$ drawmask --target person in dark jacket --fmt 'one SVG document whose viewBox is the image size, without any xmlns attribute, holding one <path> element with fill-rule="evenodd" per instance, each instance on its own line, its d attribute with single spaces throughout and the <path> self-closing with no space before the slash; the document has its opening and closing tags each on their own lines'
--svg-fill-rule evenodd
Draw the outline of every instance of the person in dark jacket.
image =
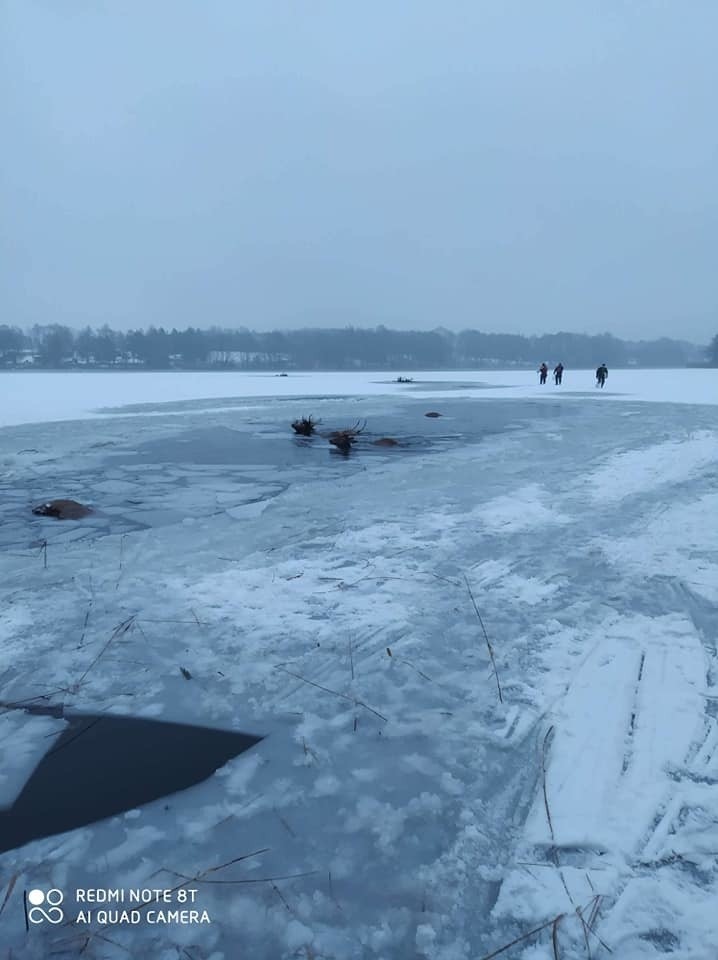
<svg viewBox="0 0 718 960">
<path fill-rule="evenodd" d="M 596 375 L 596 382 L 598 387 L 603 388 L 608 375 L 608 371 L 607 367 L 604 363 L 597 368 Z"/>
<path fill-rule="evenodd" d="M 539 374 L 539 380 L 540 384 L 545 384 L 547 380 L 548 371 L 548 367 L 545 362 L 541 364 L 538 370 Z"/>
<path fill-rule="evenodd" d="M 556 385 L 561 385 L 562 381 L 562 377 L 564 368 L 562 363 L 559 362 L 553 371 L 554 380 Z"/>
</svg>

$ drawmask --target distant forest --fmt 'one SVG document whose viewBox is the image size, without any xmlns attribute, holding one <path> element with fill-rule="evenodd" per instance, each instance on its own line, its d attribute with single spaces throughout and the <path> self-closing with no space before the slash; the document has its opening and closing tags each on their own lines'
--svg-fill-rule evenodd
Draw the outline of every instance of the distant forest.
<svg viewBox="0 0 718 960">
<path fill-rule="evenodd" d="M 485 369 L 504 367 L 533 368 L 544 361 L 576 368 L 591 368 L 605 362 L 610 367 L 665 367 L 718 362 L 718 336 L 709 349 L 667 338 L 635 342 L 625 341 L 608 334 L 593 336 L 568 332 L 531 337 L 466 330 L 456 333 L 443 329 L 428 331 L 401 331 L 385 328 L 301 329 L 289 331 L 254 332 L 248 329 L 165 329 L 161 327 L 121 332 L 105 327 L 77 331 L 61 325 L 37 326 L 28 331 L 0 324 L 0 365 L 7 368 L 84 369 L 96 368 L 131 369 L 358 370 Z"/>
</svg>

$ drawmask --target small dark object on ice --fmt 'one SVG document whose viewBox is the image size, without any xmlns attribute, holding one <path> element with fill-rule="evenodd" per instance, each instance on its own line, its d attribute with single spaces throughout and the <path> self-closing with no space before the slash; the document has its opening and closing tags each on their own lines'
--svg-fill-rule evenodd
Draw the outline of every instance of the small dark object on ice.
<svg viewBox="0 0 718 960">
<path fill-rule="evenodd" d="M 343 455 L 348 455 L 357 438 L 363 431 L 366 425 L 366 420 L 362 425 L 358 420 L 354 427 L 332 432 L 328 437 L 329 443 L 336 447 Z"/>
<path fill-rule="evenodd" d="M 433 418 L 437 418 L 442 416 L 443 415 L 437 412 L 433 411 L 431 412 L 427 412 L 424 417 Z"/>
<path fill-rule="evenodd" d="M 373 445 L 388 447 L 398 446 L 400 442 L 393 438 L 385 437 L 373 441 Z"/>
<path fill-rule="evenodd" d="M 81 519 L 93 513 L 91 508 L 71 499 L 55 499 L 36 506 L 32 510 L 33 515 L 52 517 L 59 519 Z"/>
<path fill-rule="evenodd" d="M 314 433 L 317 422 L 311 417 L 303 417 L 300 419 L 296 420 L 291 424 L 292 428 L 298 435 L 305 436 L 310 436 Z"/>
<path fill-rule="evenodd" d="M 282 377 L 286 377 L 289 375 L 285 372 L 280 372 L 282 373 L 278 373 L 277 376 Z"/>
<path fill-rule="evenodd" d="M 398 383 L 413 383 L 413 378 L 398 376 L 395 382 Z"/>
<path fill-rule="evenodd" d="M 183 676 L 186 680 L 188 680 L 192 679 L 192 675 L 189 670 L 181 666 L 180 665 L 180 670 Z"/>
</svg>

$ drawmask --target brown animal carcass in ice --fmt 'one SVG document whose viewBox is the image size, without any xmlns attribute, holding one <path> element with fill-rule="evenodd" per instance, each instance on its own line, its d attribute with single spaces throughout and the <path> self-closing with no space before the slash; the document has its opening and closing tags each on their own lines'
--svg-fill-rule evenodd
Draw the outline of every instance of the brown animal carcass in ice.
<svg viewBox="0 0 718 960">
<path fill-rule="evenodd" d="M 93 513 L 92 509 L 72 499 L 54 499 L 41 504 L 33 508 L 32 513 L 39 516 L 52 517 L 58 519 L 68 519 L 75 520 L 83 518 Z"/>
</svg>

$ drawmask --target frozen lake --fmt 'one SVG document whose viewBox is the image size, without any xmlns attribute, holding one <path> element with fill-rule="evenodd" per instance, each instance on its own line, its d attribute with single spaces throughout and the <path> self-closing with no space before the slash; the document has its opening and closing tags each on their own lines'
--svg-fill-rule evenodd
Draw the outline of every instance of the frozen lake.
<svg viewBox="0 0 718 960">
<path fill-rule="evenodd" d="M 404 373 L 399 370 L 391 373 L 293 373 L 285 377 L 270 373 L 204 372 L 0 372 L 0 426 L 34 422 L 74 419 L 96 415 L 103 409 L 137 404 L 180 403 L 197 400 L 211 401 L 241 398 L 406 395 L 441 396 L 459 388 L 468 397 L 537 397 L 552 393 L 566 397 L 594 390 L 594 373 L 588 370 L 566 371 L 563 384 L 559 389 L 550 384 L 540 387 L 533 371 L 436 371 L 410 373 L 414 384 L 398 384 L 391 382 Z M 611 370 L 604 393 L 616 398 L 689 403 L 718 403 L 718 370 Z"/>
<path fill-rule="evenodd" d="M 718 371 L 611 371 L 605 391 L 595 390 L 592 371 L 568 371 L 562 387 L 539 387 L 533 372 L 415 373 L 413 385 L 391 384 L 392 374 L 1 374 L 0 480 L 0 805 L 10 808 L 63 722 L 9 708 L 21 702 L 223 728 L 265 738 L 202 783 L 118 816 L 0 854 L 0 942 L 18 957 L 177 959 L 478 960 L 536 928 L 546 927 L 502 955 L 523 960 L 550 960 L 553 930 L 563 958 L 612 956 L 627 959 L 712 956 L 718 888 L 718 673 L 715 668 L 718 627 Z M 88 923 L 25 928 L 21 890 L 61 888 L 70 912 L 76 888 L 173 887 L 188 879 L 213 922 L 202 926 Z M 33 516 L 30 507 L 50 497 L 73 497 L 95 508 L 86 520 L 61 522 Z M 323 432 L 362 421 L 367 427 L 348 458 L 333 452 Z M 295 439 L 289 421 L 309 413 L 321 419 L 320 436 Z M 388 435 L 401 445 L 383 449 L 372 442 Z"/>
</svg>

